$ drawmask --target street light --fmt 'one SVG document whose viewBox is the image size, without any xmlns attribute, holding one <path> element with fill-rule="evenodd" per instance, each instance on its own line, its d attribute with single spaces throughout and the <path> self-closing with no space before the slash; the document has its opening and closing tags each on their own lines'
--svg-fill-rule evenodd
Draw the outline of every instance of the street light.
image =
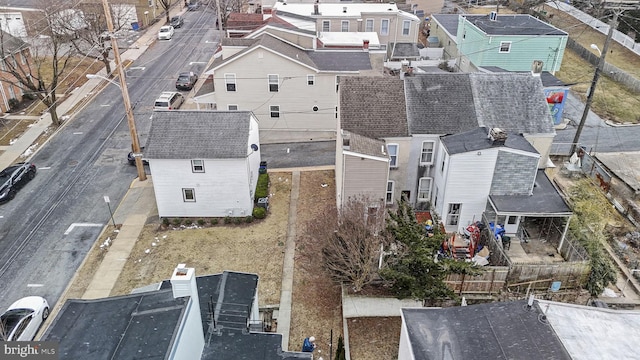
<svg viewBox="0 0 640 360">
<path fill-rule="evenodd" d="M 101 79 L 107 81 L 116 86 L 119 88 L 121 88 L 120 84 L 119 84 L 111 79 L 108 78 L 97 74 L 86 74 L 86 77 L 89 79 Z"/>
<path fill-rule="evenodd" d="M 628 283 L 630 279 L 633 275 L 634 272 L 640 272 L 640 269 L 632 269 L 631 271 L 630 269 L 631 275 L 627 277 L 627 280 L 624 285 L 622 290 L 621 291 L 624 297 L 624 290 L 625 290 Z"/>
<path fill-rule="evenodd" d="M 598 51 L 600 57 L 601 55 L 602 57 L 602 53 L 599 48 L 596 44 L 591 44 L 590 47 L 595 50 Z"/>
</svg>

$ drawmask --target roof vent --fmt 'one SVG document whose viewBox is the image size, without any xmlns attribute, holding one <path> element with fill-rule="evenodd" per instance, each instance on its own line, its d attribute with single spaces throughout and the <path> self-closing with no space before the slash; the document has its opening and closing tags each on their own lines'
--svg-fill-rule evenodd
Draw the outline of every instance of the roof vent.
<svg viewBox="0 0 640 360">
<path fill-rule="evenodd" d="M 507 133 L 501 129 L 499 128 L 492 128 L 489 133 L 488 138 L 492 141 L 494 145 L 504 145 L 505 142 L 507 138 Z"/>
<path fill-rule="evenodd" d="M 492 21 L 496 21 L 497 19 L 498 13 L 494 11 L 491 11 L 489 14 L 489 19 Z"/>
<path fill-rule="evenodd" d="M 345 7 L 347 6 L 343 7 L 343 11 L 341 12 L 346 13 L 347 11 L 347 7 Z"/>
</svg>

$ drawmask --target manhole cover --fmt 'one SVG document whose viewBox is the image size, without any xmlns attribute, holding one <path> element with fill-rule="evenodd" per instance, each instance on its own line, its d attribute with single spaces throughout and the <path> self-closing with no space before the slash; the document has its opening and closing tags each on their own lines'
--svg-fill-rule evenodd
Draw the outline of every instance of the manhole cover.
<svg viewBox="0 0 640 360">
<path fill-rule="evenodd" d="M 78 165 L 78 161 L 74 160 L 72 161 L 70 161 L 68 165 L 70 166 L 74 166 Z"/>
</svg>

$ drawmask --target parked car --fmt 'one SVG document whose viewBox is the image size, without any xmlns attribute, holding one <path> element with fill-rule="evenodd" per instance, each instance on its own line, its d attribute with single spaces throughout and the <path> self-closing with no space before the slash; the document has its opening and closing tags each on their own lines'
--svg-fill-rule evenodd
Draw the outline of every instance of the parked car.
<svg viewBox="0 0 640 360">
<path fill-rule="evenodd" d="M 13 303 L 0 317 L 1 324 L 6 336 L 6 341 L 29 341 L 33 340 L 37 332 L 43 323 L 49 316 L 49 306 L 46 300 L 39 296 L 30 296 L 21 299 Z"/>
<path fill-rule="evenodd" d="M 199 9 L 200 7 L 200 3 L 196 0 L 190 0 L 192 1 L 188 4 L 187 9 L 189 11 L 194 11 Z"/>
<path fill-rule="evenodd" d="M 184 24 L 184 21 L 182 17 L 180 16 L 175 16 L 171 18 L 170 25 L 173 26 L 174 29 L 179 28 Z"/>
<path fill-rule="evenodd" d="M 159 31 L 158 34 L 158 39 L 161 40 L 170 40 L 172 37 L 174 33 L 174 27 L 169 25 L 170 26 L 162 26 Z"/>
<path fill-rule="evenodd" d="M 22 162 L 9 166 L 0 172 L 0 202 L 5 202 L 13 199 L 18 190 L 35 177 L 37 170 L 35 164 Z"/>
<path fill-rule="evenodd" d="M 128 153 L 127 158 L 128 161 L 130 165 L 134 166 L 136 165 L 135 162 L 134 152 L 132 151 Z M 149 163 L 147 159 L 143 158 L 142 159 L 143 165 L 148 165 Z M 140 151 L 144 151 L 144 147 L 141 147 Z"/>
<path fill-rule="evenodd" d="M 158 99 L 155 100 L 154 107 L 155 110 L 173 110 L 177 109 L 181 106 L 184 101 L 184 97 L 181 93 L 175 92 L 163 92 Z"/>
<path fill-rule="evenodd" d="M 175 85 L 178 90 L 186 90 L 190 91 L 194 86 L 197 81 L 198 77 L 194 72 L 182 72 L 184 73 L 180 73 Z"/>
</svg>

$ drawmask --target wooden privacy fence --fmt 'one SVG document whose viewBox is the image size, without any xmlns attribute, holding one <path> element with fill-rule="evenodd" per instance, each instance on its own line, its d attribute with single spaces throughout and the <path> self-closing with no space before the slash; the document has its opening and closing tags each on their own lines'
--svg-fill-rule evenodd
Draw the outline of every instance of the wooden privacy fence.
<svg viewBox="0 0 640 360">
<path fill-rule="evenodd" d="M 484 271 L 479 275 L 475 276 L 460 274 L 449 274 L 445 280 L 445 283 L 457 294 L 497 294 L 504 288 L 509 272 L 509 268 L 505 266 L 487 266 L 483 268 Z"/>
<path fill-rule="evenodd" d="M 574 288 L 582 286 L 586 281 L 590 270 L 590 266 L 588 261 L 568 262 L 548 264 L 542 263 L 534 263 L 528 264 L 516 263 L 512 264 L 507 280 L 509 287 L 521 284 L 528 288 L 531 284 L 531 289 L 548 289 L 554 281 L 561 281 L 561 288 Z"/>
</svg>

